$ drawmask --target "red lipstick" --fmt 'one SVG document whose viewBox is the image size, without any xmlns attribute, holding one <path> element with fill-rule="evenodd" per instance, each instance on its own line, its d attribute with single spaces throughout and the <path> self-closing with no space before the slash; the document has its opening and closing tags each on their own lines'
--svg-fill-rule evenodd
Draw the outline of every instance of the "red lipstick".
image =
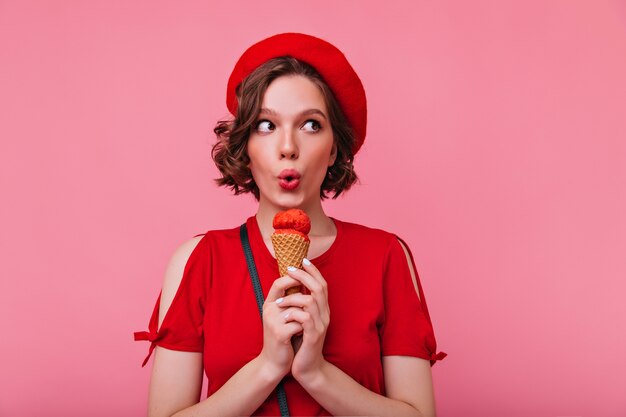
<svg viewBox="0 0 626 417">
<path fill-rule="evenodd" d="M 300 174 L 297 170 L 293 169 L 284 169 L 279 175 L 279 184 L 283 189 L 288 190 L 292 190 L 298 187 L 300 180 Z"/>
</svg>

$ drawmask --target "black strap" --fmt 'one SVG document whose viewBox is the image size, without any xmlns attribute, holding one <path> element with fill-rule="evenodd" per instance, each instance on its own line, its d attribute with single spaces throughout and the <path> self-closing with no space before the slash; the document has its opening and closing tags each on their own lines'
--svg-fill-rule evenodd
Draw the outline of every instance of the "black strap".
<svg viewBox="0 0 626 417">
<path fill-rule="evenodd" d="M 240 226 L 240 236 L 246 260 L 253 285 L 258 308 L 261 319 L 262 321 L 262 313 L 264 301 L 263 293 L 258 276 L 253 256 L 249 242 L 246 224 L 245 223 Z M 283 379 L 278 383 L 277 390 L 278 399 L 281 416 L 286 417 L 290 417 L 285 391 L 283 385 Z"/>
</svg>

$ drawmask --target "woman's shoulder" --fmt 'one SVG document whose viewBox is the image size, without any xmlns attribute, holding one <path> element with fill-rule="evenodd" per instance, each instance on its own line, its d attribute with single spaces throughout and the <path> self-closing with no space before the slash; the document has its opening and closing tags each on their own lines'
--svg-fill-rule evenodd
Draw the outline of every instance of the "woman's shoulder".
<svg viewBox="0 0 626 417">
<path fill-rule="evenodd" d="M 171 262 L 183 267 L 191 261 L 207 260 L 210 256 L 206 255 L 231 251 L 234 245 L 240 245 L 240 226 L 218 229 L 210 229 L 205 231 L 185 240 L 176 247 L 171 258 Z"/>
<path fill-rule="evenodd" d="M 210 249 L 208 248 L 216 243 L 213 242 L 217 241 L 217 246 L 222 246 L 225 240 L 231 240 L 236 237 L 239 240 L 239 225 L 238 227 L 223 229 L 211 229 L 201 233 L 199 233 L 190 238 L 189 238 L 176 246 L 171 257 L 171 262 L 180 265 L 184 266 L 190 258 L 192 258 L 194 254 Z"/>
<path fill-rule="evenodd" d="M 403 243 L 401 237 L 392 230 L 380 226 L 341 221 L 343 236 L 341 241 L 349 242 L 349 246 L 341 245 L 344 249 L 349 248 L 350 251 L 354 251 L 378 259 L 387 259 L 390 253 L 406 247 Z"/>
<path fill-rule="evenodd" d="M 184 266 L 193 253 L 200 243 L 205 238 L 205 234 L 200 234 L 184 241 L 176 246 L 170 258 L 170 264 L 174 264 L 180 266 Z"/>
<path fill-rule="evenodd" d="M 349 222 L 341 220 L 341 224 L 343 228 L 344 233 L 348 236 L 350 240 L 355 241 L 358 239 L 364 241 L 369 244 L 375 243 L 379 243 L 383 245 L 388 245 L 397 235 L 392 231 L 387 230 L 380 227 L 358 223 Z"/>
<path fill-rule="evenodd" d="M 192 241 L 197 238 L 201 238 L 198 242 L 202 241 L 203 245 L 212 245 L 219 248 L 240 242 L 240 225 L 228 228 L 210 229 L 200 234 L 196 235 L 191 239 Z"/>
</svg>

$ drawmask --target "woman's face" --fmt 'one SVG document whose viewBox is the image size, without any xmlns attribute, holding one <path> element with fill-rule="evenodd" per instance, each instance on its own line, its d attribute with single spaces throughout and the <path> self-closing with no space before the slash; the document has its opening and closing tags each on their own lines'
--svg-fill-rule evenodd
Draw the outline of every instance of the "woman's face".
<svg viewBox="0 0 626 417">
<path fill-rule="evenodd" d="M 319 203 L 321 186 L 329 166 L 334 164 L 336 157 L 336 147 L 333 140 L 333 134 L 323 96 L 318 87 L 304 76 L 282 76 L 271 82 L 264 95 L 261 110 L 248 141 L 247 150 L 250 160 L 249 167 L 260 192 L 260 204 L 271 204 L 282 209 L 298 207 L 304 210 Z M 292 180 L 293 174 L 284 170 L 295 170 L 300 176 L 299 180 Z M 280 178 L 286 176 L 290 178 Z"/>
</svg>

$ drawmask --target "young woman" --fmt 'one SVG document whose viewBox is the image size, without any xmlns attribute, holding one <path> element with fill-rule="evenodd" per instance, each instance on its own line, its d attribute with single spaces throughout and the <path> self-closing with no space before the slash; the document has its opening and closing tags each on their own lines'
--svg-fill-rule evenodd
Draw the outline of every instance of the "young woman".
<svg viewBox="0 0 626 417">
<path fill-rule="evenodd" d="M 227 87 L 227 105 L 235 119 L 219 122 L 215 129 L 218 139 L 212 154 L 222 175 L 217 184 L 231 187 L 236 194 L 252 193 L 258 202 L 258 211 L 244 222 L 264 299 L 260 316 L 239 227 L 209 231 L 182 244 L 172 256 L 147 332 L 137 332 L 134 339 L 151 341 L 149 356 L 156 349 L 149 392 L 149 417 L 275 415 L 313 416 L 323 415 L 436 416 L 430 366 L 447 355 L 436 351 L 436 342 L 424 295 L 410 250 L 396 234 L 326 216 L 321 203 L 331 191 L 335 198 L 357 181 L 352 162 L 366 135 L 366 101 L 361 81 L 339 49 L 321 39 L 304 34 L 284 33 L 263 40 L 249 47 L 236 64 Z M 310 247 L 303 266 L 280 278 L 271 240 L 274 214 L 290 208 L 300 208 L 311 218 Z M 302 283 L 309 291 L 285 296 L 285 289 Z M 204 370 L 208 378 L 207 398 L 200 402 Z M 290 338 L 302 333 L 302 345 L 295 353 Z"/>
</svg>

